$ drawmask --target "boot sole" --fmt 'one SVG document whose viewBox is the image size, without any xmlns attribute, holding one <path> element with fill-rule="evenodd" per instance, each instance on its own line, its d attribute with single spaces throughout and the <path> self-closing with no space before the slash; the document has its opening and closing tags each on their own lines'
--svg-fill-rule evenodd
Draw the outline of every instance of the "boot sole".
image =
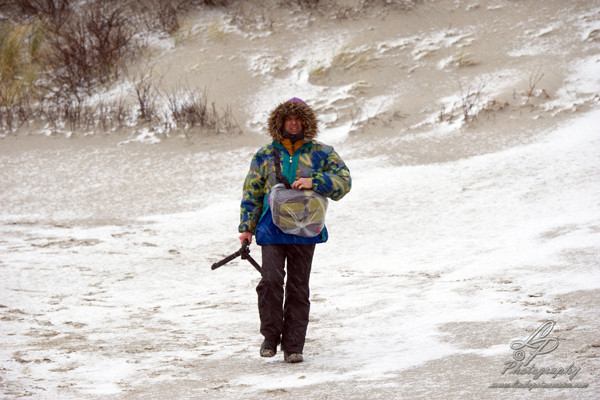
<svg viewBox="0 0 600 400">
<path fill-rule="evenodd" d="M 303 360 L 303 356 L 302 354 L 294 353 L 296 354 L 286 355 L 284 358 L 285 362 L 290 363 L 299 363 L 305 361 Z"/>
<path fill-rule="evenodd" d="M 275 356 L 275 352 L 273 350 L 269 349 L 261 349 L 260 351 L 260 355 L 261 357 L 270 358 Z"/>
</svg>

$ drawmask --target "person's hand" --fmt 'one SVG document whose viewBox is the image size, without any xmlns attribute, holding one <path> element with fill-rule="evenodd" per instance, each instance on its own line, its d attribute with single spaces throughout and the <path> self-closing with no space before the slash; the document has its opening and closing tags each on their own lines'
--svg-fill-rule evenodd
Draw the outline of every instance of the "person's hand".
<svg viewBox="0 0 600 400">
<path fill-rule="evenodd" d="M 239 237 L 241 243 L 243 246 L 244 240 L 248 240 L 248 244 L 249 246 L 252 242 L 252 238 L 253 236 L 251 232 L 247 231 L 244 232 L 243 231 Z"/>
<path fill-rule="evenodd" d="M 294 189 L 299 190 L 308 190 L 312 189 L 312 178 L 301 178 L 292 183 L 291 187 Z"/>
</svg>

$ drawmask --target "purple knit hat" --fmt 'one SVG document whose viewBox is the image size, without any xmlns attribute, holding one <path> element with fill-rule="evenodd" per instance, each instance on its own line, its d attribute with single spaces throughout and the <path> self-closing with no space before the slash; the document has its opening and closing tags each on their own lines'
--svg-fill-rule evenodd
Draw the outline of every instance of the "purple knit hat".
<svg viewBox="0 0 600 400">
<path fill-rule="evenodd" d="M 302 99 L 295 97 L 292 98 L 287 101 L 290 102 L 298 102 L 303 104 L 307 106 L 308 106 L 306 102 L 305 103 Z"/>
</svg>

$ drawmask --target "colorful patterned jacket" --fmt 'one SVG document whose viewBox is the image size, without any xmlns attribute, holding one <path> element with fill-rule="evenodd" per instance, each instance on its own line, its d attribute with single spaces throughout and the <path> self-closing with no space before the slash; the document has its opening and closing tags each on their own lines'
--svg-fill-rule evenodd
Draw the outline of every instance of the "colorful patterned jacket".
<svg viewBox="0 0 600 400">
<path fill-rule="evenodd" d="M 311 244 L 325 242 L 328 237 L 326 228 L 317 236 L 310 238 L 286 234 L 274 225 L 269 211 L 268 198 L 271 189 L 277 182 L 274 161 L 274 151 L 279 151 L 281 156 L 282 172 L 290 183 L 300 178 L 312 178 L 313 190 L 333 200 L 339 200 L 351 190 L 351 176 L 348 168 L 332 147 L 313 140 L 317 132 L 317 121 L 313 111 L 304 102 L 293 100 L 280 104 L 271 114 L 269 121 L 269 132 L 274 140 L 271 144 L 263 146 L 254 156 L 244 183 L 240 219 L 239 232 L 249 231 L 255 235 L 258 245 L 287 243 L 292 244 Z M 304 144 L 291 154 L 281 143 L 285 140 L 280 132 L 284 117 L 292 113 L 297 115 L 302 119 L 304 134 Z"/>
</svg>

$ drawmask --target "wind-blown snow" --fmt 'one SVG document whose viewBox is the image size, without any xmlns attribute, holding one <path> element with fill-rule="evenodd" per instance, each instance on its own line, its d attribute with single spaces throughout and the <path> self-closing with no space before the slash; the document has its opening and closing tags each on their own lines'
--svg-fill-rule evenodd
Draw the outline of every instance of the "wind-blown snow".
<svg viewBox="0 0 600 400">
<path fill-rule="evenodd" d="M 579 252 L 598 252 L 600 200 L 600 112 L 596 110 L 547 133 L 532 144 L 448 163 L 410 166 L 387 166 L 384 157 L 360 159 L 340 149 L 353 174 L 353 191 L 339 203 L 331 203 L 328 218 L 331 241 L 318 247 L 313 266 L 311 319 L 306 350 L 308 370 L 300 380 L 296 371 L 279 372 L 276 379 L 261 368 L 234 376 L 228 384 L 248 392 L 306 386 L 324 382 L 371 381 L 449 355 L 467 351 L 443 340 L 438 329 L 444 323 L 527 317 L 529 313 L 515 301 L 516 291 L 500 289 L 519 285 L 525 294 L 543 292 L 545 296 L 600 287 L 597 258 L 571 257 Z M 235 250 L 239 188 L 248 160 L 233 152 L 223 173 L 238 170 L 222 189 L 203 192 L 206 202 L 197 211 L 146 216 L 121 226 L 59 226 L 44 223 L 49 217 L 42 208 L 37 215 L 14 215 L 10 209 L 2 209 L 2 239 L 1 301 L 5 313 L 1 357 L 8 381 L 30 382 L 48 393 L 60 393 L 56 381 L 60 371 L 69 372 L 59 380 L 72 390 L 93 395 L 120 393 L 133 385 L 183 377 L 201 380 L 198 362 L 242 358 L 267 365 L 278 361 L 256 359 L 259 340 L 254 288 L 259 276 L 248 263 L 239 260 L 212 272 L 209 264 Z M 485 355 L 507 352 L 506 346 L 494 346 L 468 352 Z M 197 173 L 214 173 L 214 163 L 201 162 Z M 260 262 L 260 251 L 252 253 Z"/>
<path fill-rule="evenodd" d="M 452 153 L 452 162 L 432 163 L 417 159 L 404 166 L 401 142 L 414 147 L 453 135 L 473 135 L 458 117 L 451 123 L 439 122 L 439 104 L 448 111 L 461 101 L 457 87 L 438 91 L 434 102 L 400 133 L 348 134 L 351 128 L 385 112 L 404 112 L 393 103 L 406 94 L 395 81 L 380 91 L 359 97 L 364 81 L 325 87 L 311 83 L 310 73 L 318 65 L 328 65 L 353 32 L 340 30 L 337 34 L 299 41 L 290 57 L 270 50 L 245 54 L 249 75 L 261 81 L 260 89 L 247 97 L 251 128 L 262 129 L 269 111 L 290 92 L 318 108 L 323 142 L 332 143 L 351 169 L 354 188 L 343 200 L 329 204 L 327 219 L 330 241 L 317 247 L 311 278 L 311 315 L 303 365 L 288 366 L 278 357 L 262 360 L 257 354 L 261 342 L 255 288 L 260 276 L 247 261 L 238 259 L 212 272 L 210 264 L 239 249 L 237 226 L 242 183 L 256 148 L 250 136 L 206 138 L 206 148 L 160 138 L 160 132 L 142 127 L 131 138 L 89 146 L 93 138 L 42 138 L 0 154 L 0 246 L 0 391 L 5 398 L 65 399 L 148 398 L 292 398 L 323 389 L 322 397 L 343 398 L 330 387 L 350 386 L 358 398 L 387 398 L 389 393 L 408 398 L 498 398 L 516 392 L 486 392 L 487 380 L 452 394 L 438 381 L 425 394 L 410 391 L 421 382 L 398 379 L 409 371 L 453 357 L 510 358 L 510 340 L 502 330 L 500 340 L 473 344 L 462 337 L 482 335 L 472 324 L 496 328 L 508 319 L 521 328 L 523 337 L 542 319 L 559 317 L 561 346 L 579 346 L 565 356 L 587 361 L 583 371 L 595 387 L 575 394 L 581 398 L 594 398 L 598 373 L 597 342 L 578 342 L 572 330 L 591 331 L 597 324 L 592 303 L 565 306 L 588 313 L 574 316 L 555 299 L 600 288 L 600 109 L 600 59 L 590 51 L 569 59 L 569 75 L 534 106 L 550 128 L 544 131 L 531 121 L 509 134 L 525 139 L 506 142 L 500 151 L 481 148 L 472 158 Z M 433 70 L 445 65 L 451 50 L 475 46 L 479 38 L 474 27 L 398 33 L 398 37 L 360 48 L 377 60 L 405 51 L 412 63 L 399 72 L 410 75 L 438 51 Z M 522 33 L 532 45 L 506 46 L 514 62 L 549 52 L 562 25 L 550 21 Z M 519 64 L 486 68 L 501 79 L 488 81 L 479 107 L 514 88 L 528 75 Z M 592 46 L 598 35 L 597 8 L 576 17 L 575 37 Z M 251 43 L 273 35 L 272 31 L 245 34 L 216 11 L 206 16 L 215 30 L 244 36 Z M 522 120 L 529 111 L 516 98 L 502 116 Z M 152 38 L 149 43 L 173 54 L 176 38 Z M 358 148 L 390 144 L 390 150 L 367 156 Z M 99 94 L 93 101 L 111 100 L 129 85 Z M 352 117 L 337 115 L 342 106 L 348 111 L 357 98 L 361 106 Z M 491 2 L 484 7 L 498 14 L 510 4 Z M 500 377 L 502 362 L 482 365 Z M 204 33 L 205 23 L 192 26 L 189 34 Z M 260 247 L 251 245 L 252 256 L 261 263 Z M 2 144 L 11 145 L 28 137 L 7 138 Z M 453 337 L 447 330 L 452 323 L 461 327 Z M 540 392 L 532 391 L 519 396 L 539 399 Z M 226 140 L 237 143 L 235 149 L 223 146 Z M 541 393 L 564 397 L 565 391 Z"/>
</svg>

